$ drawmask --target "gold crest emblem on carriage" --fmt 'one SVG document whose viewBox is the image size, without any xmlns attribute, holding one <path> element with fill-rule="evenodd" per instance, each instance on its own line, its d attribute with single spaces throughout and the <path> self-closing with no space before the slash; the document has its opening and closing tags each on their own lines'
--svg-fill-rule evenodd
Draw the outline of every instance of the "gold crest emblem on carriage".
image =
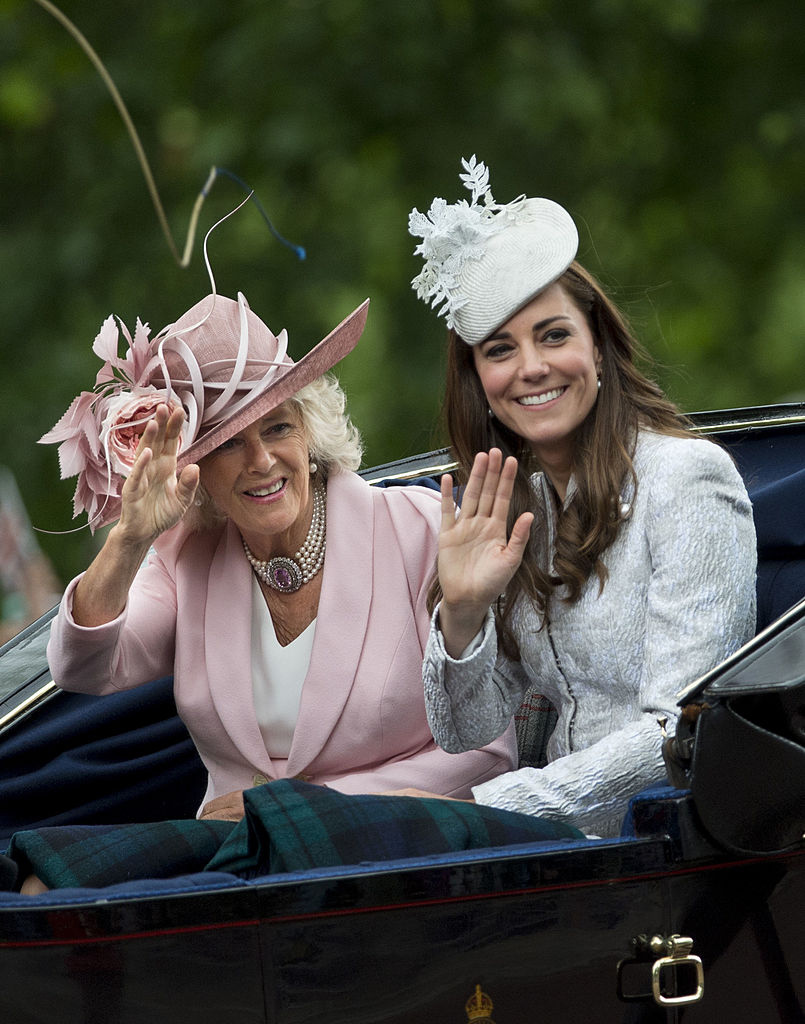
<svg viewBox="0 0 805 1024">
<path fill-rule="evenodd" d="M 493 1008 L 493 1003 L 489 995 L 482 991 L 480 984 L 476 984 L 475 991 L 465 1004 L 465 1010 L 467 1015 L 468 1021 L 474 1024 L 494 1024 L 491 1015 Z"/>
</svg>

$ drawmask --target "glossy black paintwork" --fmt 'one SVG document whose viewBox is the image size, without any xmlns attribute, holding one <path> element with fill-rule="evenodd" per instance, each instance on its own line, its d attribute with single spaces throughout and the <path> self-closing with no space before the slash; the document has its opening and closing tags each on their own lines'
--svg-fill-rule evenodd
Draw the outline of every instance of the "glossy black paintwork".
<svg viewBox="0 0 805 1024">
<path fill-rule="evenodd" d="M 604 843 L 561 853 L 539 852 L 466 859 L 456 855 L 452 863 L 332 872 L 329 877 L 296 877 L 257 884 L 107 902 L 0 908 L 0 1012 L 4 1021 L 150 1021 L 160 1024 L 190 1019 L 201 1022 L 252 1021 L 291 1024 L 322 1020 L 405 1022 L 415 1019 L 464 1021 L 463 1005 L 478 983 L 493 998 L 496 1024 L 584 1020 L 607 1021 L 796 1021 L 805 1003 L 805 960 L 801 957 L 805 895 L 805 851 L 763 859 L 680 861 L 669 838 Z M 618 963 L 631 958 L 637 935 L 690 934 L 706 968 L 704 1002 L 679 1010 L 659 1009 L 648 998 L 627 1002 L 618 997 Z M 648 991 L 650 965 L 633 961 L 626 969 L 626 996 Z"/>
</svg>

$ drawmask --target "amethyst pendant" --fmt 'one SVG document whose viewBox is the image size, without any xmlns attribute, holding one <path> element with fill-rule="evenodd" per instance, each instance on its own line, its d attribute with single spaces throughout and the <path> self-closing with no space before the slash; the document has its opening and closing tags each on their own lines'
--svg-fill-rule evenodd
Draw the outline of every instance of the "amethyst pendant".
<svg viewBox="0 0 805 1024">
<path fill-rule="evenodd" d="M 267 564 L 267 582 L 277 590 L 287 593 L 293 593 L 301 587 L 303 580 L 301 571 L 296 562 L 289 558 L 277 557 L 270 560 Z"/>
</svg>

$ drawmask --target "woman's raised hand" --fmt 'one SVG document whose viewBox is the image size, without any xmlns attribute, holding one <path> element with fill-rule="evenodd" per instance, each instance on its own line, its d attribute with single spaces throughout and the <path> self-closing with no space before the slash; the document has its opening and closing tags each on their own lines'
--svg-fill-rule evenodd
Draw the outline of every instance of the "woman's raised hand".
<svg viewBox="0 0 805 1024">
<path fill-rule="evenodd" d="M 453 481 L 449 474 L 442 477 L 442 511 L 438 561 L 438 575 L 443 596 L 439 616 L 440 626 L 448 654 L 457 658 L 480 629 L 489 606 L 504 591 L 521 563 L 533 518 L 530 512 L 523 513 L 515 522 L 511 534 L 507 537 L 507 518 L 518 464 L 513 456 L 504 460 L 500 450 L 494 447 L 490 452 L 476 455 L 458 515 L 452 496 Z"/>
<path fill-rule="evenodd" d="M 199 471 L 196 465 L 186 466 L 177 477 L 177 461 L 181 432 L 185 417 L 184 411 L 180 408 L 171 413 L 166 405 L 158 405 L 154 416 L 146 426 L 139 443 L 136 460 L 122 490 L 122 505 L 119 526 L 122 533 L 136 542 L 150 542 L 181 519 L 193 500 L 198 485 Z"/>
<path fill-rule="evenodd" d="M 113 621 L 124 609 L 131 584 L 153 540 L 180 520 L 193 500 L 198 485 L 199 471 L 196 465 L 186 466 L 177 477 L 177 458 L 184 413 L 180 408 L 171 414 L 166 405 L 159 405 L 153 418 L 146 426 L 139 443 L 135 462 L 121 492 L 122 504 L 119 521 L 111 528 L 101 549 L 76 586 L 72 599 L 72 616 L 77 625 L 95 627 Z"/>
</svg>

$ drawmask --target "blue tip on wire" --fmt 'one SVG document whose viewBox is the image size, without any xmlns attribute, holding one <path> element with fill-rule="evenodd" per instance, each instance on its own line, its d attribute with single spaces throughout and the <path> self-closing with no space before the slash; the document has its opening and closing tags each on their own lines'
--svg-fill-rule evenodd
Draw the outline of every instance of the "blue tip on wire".
<svg viewBox="0 0 805 1024">
<path fill-rule="evenodd" d="M 228 177 L 239 185 L 248 193 L 251 200 L 256 206 L 271 232 L 277 240 L 295 253 L 300 261 L 306 260 L 306 250 L 302 247 L 290 242 L 277 231 L 261 203 L 252 190 L 243 180 L 230 170 L 216 166 L 214 170 L 215 175 L 220 174 Z M 209 179 L 201 193 L 206 197 L 209 191 L 212 181 Z"/>
</svg>

